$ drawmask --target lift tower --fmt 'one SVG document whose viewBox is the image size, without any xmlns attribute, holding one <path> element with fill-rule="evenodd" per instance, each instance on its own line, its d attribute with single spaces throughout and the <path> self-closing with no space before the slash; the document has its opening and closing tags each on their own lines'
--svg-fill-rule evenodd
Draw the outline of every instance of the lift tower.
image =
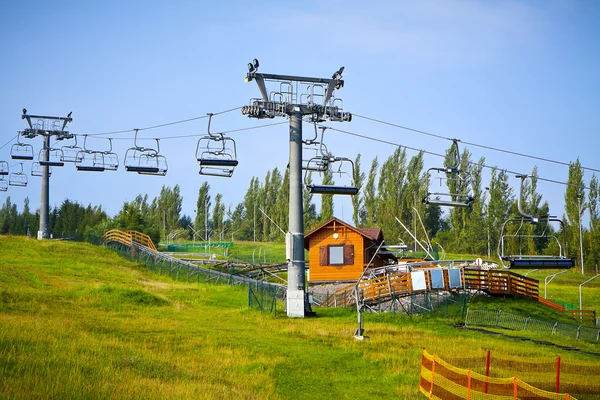
<svg viewBox="0 0 600 400">
<path fill-rule="evenodd" d="M 42 239 L 49 238 L 49 231 L 48 227 L 49 215 L 49 188 L 50 166 L 64 166 L 64 161 L 61 150 L 51 148 L 49 140 L 53 137 L 59 141 L 65 139 L 70 139 L 74 136 L 65 130 L 68 123 L 72 122 L 71 112 L 65 117 L 58 117 L 31 115 L 27 114 L 27 110 L 23 108 L 23 113 L 21 118 L 26 120 L 29 127 L 18 133 L 22 136 L 29 139 L 37 137 L 39 135 L 44 138 L 43 147 L 39 155 L 39 163 L 42 168 L 42 181 L 40 211 L 40 223 L 38 233 L 38 239 Z"/>
<path fill-rule="evenodd" d="M 333 96 L 334 90 L 343 87 L 342 74 L 344 67 L 335 72 L 331 78 L 316 78 L 258 73 L 259 61 L 255 59 L 248 66 L 248 71 L 245 82 L 256 81 L 261 94 L 260 98 L 251 99 L 250 104 L 242 107 L 242 114 L 255 118 L 289 117 L 289 175 L 290 179 L 289 202 L 289 222 L 286 237 L 286 256 L 288 263 L 287 312 L 288 317 L 304 317 L 311 311 L 305 291 L 304 226 L 303 222 L 302 161 L 302 121 L 305 116 L 310 122 L 337 121 L 351 121 L 351 114 L 343 111 L 343 101 Z M 267 81 L 276 88 L 271 91 L 267 91 Z"/>
</svg>

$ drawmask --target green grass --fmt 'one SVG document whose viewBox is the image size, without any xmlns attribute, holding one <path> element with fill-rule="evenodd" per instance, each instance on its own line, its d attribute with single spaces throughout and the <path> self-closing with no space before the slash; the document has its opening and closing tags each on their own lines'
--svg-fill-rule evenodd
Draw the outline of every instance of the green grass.
<svg viewBox="0 0 600 400">
<path fill-rule="evenodd" d="M 356 325 L 356 314 L 350 310 L 317 309 L 317 318 L 289 319 L 281 312 L 275 317 L 247 309 L 247 291 L 240 287 L 176 282 L 166 277 L 151 273 L 107 249 L 79 243 L 28 240 L 20 237 L 0 237 L 0 398 L 93 398 L 312 399 L 344 399 L 423 398 L 416 390 L 419 372 L 421 347 L 448 359 L 459 354 L 467 357 L 483 356 L 487 349 L 507 357 L 551 358 L 560 355 L 564 361 L 598 365 L 598 358 L 496 337 L 489 337 L 451 327 L 452 320 L 429 315 L 411 318 L 397 314 L 365 314 L 365 329 L 371 340 L 359 342 L 352 338 Z M 525 307 L 527 311 L 542 312 L 538 305 L 504 302 L 501 307 Z M 581 343 L 566 339 L 558 339 L 563 342 L 600 352 L 600 345 Z M 565 291 L 571 291 L 572 285 L 564 284 Z"/>
</svg>

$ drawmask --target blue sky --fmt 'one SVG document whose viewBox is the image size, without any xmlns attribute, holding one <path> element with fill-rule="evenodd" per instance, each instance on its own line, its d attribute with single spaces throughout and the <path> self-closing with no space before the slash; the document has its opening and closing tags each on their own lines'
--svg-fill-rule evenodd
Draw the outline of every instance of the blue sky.
<svg viewBox="0 0 600 400">
<path fill-rule="evenodd" d="M 0 6 L 0 147 L 27 126 L 20 117 L 23 106 L 32 114 L 61 115 L 74 112 L 70 132 L 82 134 L 128 130 L 178 121 L 241 107 L 260 94 L 254 82 L 244 83 L 248 62 L 257 57 L 261 63 L 260 72 L 329 78 L 340 66 L 345 66 L 345 87 L 335 94 L 344 101 L 345 111 L 447 137 L 566 162 L 579 158 L 584 167 L 599 169 L 598 146 L 600 90 L 599 3 L 595 1 L 311 1 L 295 2 L 101 1 L 4 1 Z M 197 138 L 171 139 L 167 137 L 206 134 L 206 119 L 140 132 L 140 138 L 162 137 L 161 146 L 170 166 L 166 177 L 141 176 L 121 170 L 99 174 L 76 172 L 72 165 L 52 170 L 50 203 L 57 206 L 65 199 L 102 206 L 111 216 L 141 192 L 156 197 L 162 185 L 180 185 L 184 199 L 183 212 L 193 217 L 198 188 L 207 179 L 213 196 L 222 192 L 226 204 L 235 206 L 243 197 L 252 175 L 263 179 L 268 169 L 287 166 L 288 130 L 285 119 L 253 121 L 236 111 L 213 117 L 213 131 L 227 131 L 278 122 L 285 124 L 230 134 L 237 142 L 239 165 L 231 179 L 198 176 L 195 149 Z M 450 142 L 357 118 L 349 123 L 332 123 L 328 126 L 442 154 Z M 467 146 L 475 160 L 486 156 L 486 164 L 528 174 L 537 164 L 540 177 L 567 182 L 567 167 Z M 334 154 L 353 158 L 361 152 L 365 170 L 376 155 L 383 161 L 395 148 L 328 130 L 328 147 Z M 29 196 L 33 208 L 39 207 L 41 181 L 30 175 L 28 188 L 13 187 L 0 194 L 2 203 L 8 194 L 21 210 L 24 197 Z M 554 214 L 563 215 L 564 186 L 540 181 L 538 189 Z M 126 149 L 132 145 L 132 134 L 112 135 L 122 163 Z M 336 199 L 336 216 L 351 219 L 351 199 Z M 10 144 L 0 150 L 0 160 L 10 160 Z M 442 160 L 428 155 L 426 167 L 440 166 Z M 305 136 L 312 134 L 312 125 L 304 124 Z M 106 141 L 98 139 L 92 146 L 104 147 Z M 31 142 L 39 150 L 40 138 Z M 516 189 L 519 180 L 510 178 Z M 588 183 L 592 172 L 585 172 Z"/>
</svg>

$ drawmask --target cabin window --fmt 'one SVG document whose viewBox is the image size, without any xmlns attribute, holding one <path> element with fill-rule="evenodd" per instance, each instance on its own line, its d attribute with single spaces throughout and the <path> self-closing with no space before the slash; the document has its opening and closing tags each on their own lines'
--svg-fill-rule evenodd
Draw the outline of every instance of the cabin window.
<svg viewBox="0 0 600 400">
<path fill-rule="evenodd" d="M 320 247 L 319 262 L 320 266 L 326 266 L 330 265 L 335 266 L 351 265 L 354 264 L 354 245 L 350 244 L 345 245 L 334 245 L 322 246 Z"/>
<path fill-rule="evenodd" d="M 342 245 L 340 246 L 329 246 L 329 265 L 344 265 L 344 246 Z"/>
</svg>

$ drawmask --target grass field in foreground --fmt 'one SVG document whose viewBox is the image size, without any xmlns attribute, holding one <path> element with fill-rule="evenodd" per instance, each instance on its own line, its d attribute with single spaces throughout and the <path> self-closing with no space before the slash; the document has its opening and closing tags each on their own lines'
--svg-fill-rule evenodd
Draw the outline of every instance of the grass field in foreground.
<svg viewBox="0 0 600 400">
<path fill-rule="evenodd" d="M 448 358 L 458 355 L 479 357 L 489 348 L 496 355 L 535 359 L 561 356 L 563 360 L 598 366 L 598 360 L 586 355 L 495 337 L 488 337 L 450 327 L 451 320 L 428 316 L 410 318 L 394 314 L 365 315 L 365 330 L 372 340 L 360 342 L 352 338 L 356 325 L 356 315 L 352 311 L 317 309 L 317 318 L 289 319 L 280 313 L 277 317 L 248 310 L 246 289 L 238 287 L 182 283 L 148 272 L 107 249 L 79 243 L 28 240 L 20 237 L 0 237 L 0 398 L 108 398 L 297 399 L 343 399 L 424 398 L 416 392 L 422 347 Z M 599 345 L 560 339 L 561 343 L 568 343 L 599 352 Z"/>
</svg>

